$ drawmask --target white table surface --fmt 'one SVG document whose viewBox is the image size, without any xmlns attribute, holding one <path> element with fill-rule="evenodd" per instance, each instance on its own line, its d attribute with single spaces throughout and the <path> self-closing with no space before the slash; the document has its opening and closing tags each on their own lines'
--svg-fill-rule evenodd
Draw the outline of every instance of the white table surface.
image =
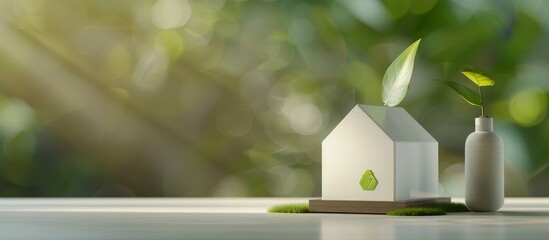
<svg viewBox="0 0 549 240">
<path fill-rule="evenodd" d="M 549 239 L 549 198 L 507 198 L 504 207 L 496 213 L 460 213 L 443 216 L 399 217 L 380 215 L 350 214 L 272 214 L 266 213 L 267 208 L 275 203 L 306 202 L 308 199 L 272 198 L 216 198 L 164 199 L 151 198 L 147 199 L 0 199 L 0 239 L 149 239 L 153 240 L 170 239 L 419 239 Z"/>
</svg>

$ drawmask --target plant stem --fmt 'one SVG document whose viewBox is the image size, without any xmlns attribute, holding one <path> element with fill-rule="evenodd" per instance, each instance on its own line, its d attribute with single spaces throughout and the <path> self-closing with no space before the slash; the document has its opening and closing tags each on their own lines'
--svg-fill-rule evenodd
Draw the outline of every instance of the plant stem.
<svg viewBox="0 0 549 240">
<path fill-rule="evenodd" d="M 478 86 L 478 91 L 480 96 L 481 104 L 481 116 L 484 117 L 485 117 L 484 105 L 483 94 L 482 96 L 481 86 Z"/>
</svg>

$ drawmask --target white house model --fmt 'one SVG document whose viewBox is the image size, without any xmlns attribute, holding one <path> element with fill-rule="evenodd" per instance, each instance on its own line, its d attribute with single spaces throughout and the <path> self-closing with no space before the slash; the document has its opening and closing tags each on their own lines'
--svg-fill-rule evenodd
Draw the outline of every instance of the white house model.
<svg viewBox="0 0 549 240">
<path fill-rule="evenodd" d="M 438 142 L 410 115 L 403 108 L 357 105 L 349 113 L 322 142 L 322 200 L 396 201 L 409 200 L 425 198 L 433 198 L 438 196 Z"/>
</svg>

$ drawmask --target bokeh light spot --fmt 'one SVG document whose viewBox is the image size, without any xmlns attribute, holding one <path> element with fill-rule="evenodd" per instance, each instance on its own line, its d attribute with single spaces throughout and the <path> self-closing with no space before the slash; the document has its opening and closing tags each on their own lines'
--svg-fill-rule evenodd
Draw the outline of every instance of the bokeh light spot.
<svg viewBox="0 0 549 240">
<path fill-rule="evenodd" d="M 0 103 L 0 131 L 4 134 L 8 135 L 12 135 L 17 133 L 24 129 L 31 124 L 34 119 L 34 112 L 32 108 L 26 103 L 20 100 L 2 100 Z"/>
<path fill-rule="evenodd" d="M 170 58 L 171 60 L 175 60 L 179 58 L 183 52 L 185 48 L 183 41 L 181 37 L 177 31 L 171 30 L 164 30 L 157 33 L 155 37 L 156 44 L 164 50 Z"/>
<path fill-rule="evenodd" d="M 342 3 L 353 16 L 358 20 L 367 25 L 377 30 L 385 30 L 391 25 L 390 18 L 390 14 L 387 10 L 379 0 L 371 0 L 367 1 L 361 0 L 343 0 Z"/>
<path fill-rule="evenodd" d="M 186 0 L 158 0 L 154 5 L 151 11 L 151 15 L 153 23 L 159 28 L 166 29 L 182 27 L 190 20 L 192 13 L 191 7 L 190 3 Z"/>
<path fill-rule="evenodd" d="M 547 110 L 547 103 L 546 94 L 541 90 L 537 88 L 530 88 L 518 92 L 511 97 L 510 108 L 510 113 L 514 120 L 519 124 L 523 126 L 533 126 L 539 124 L 544 118 L 546 114 Z"/>
<path fill-rule="evenodd" d="M 292 128 L 296 133 L 304 135 L 310 135 L 315 133 L 319 131 L 323 124 L 323 118 L 321 113 L 319 109 L 315 105 L 311 104 L 302 104 L 295 108 L 291 115 L 291 124 Z"/>
</svg>

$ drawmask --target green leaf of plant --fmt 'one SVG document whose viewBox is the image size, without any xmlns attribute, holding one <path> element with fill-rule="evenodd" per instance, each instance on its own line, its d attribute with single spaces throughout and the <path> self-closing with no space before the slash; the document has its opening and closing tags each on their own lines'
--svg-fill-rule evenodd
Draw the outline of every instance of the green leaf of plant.
<svg viewBox="0 0 549 240">
<path fill-rule="evenodd" d="M 472 105 L 478 106 L 482 106 L 482 102 L 480 97 L 478 93 L 474 91 L 459 83 L 450 81 L 439 81 L 449 86 L 459 94 L 464 99 L 469 103 Z"/>
<path fill-rule="evenodd" d="M 385 73 L 382 84 L 383 86 L 382 99 L 385 106 L 395 106 L 399 104 L 404 98 L 407 92 L 413 70 L 415 57 L 421 38 L 412 44 L 393 61 Z"/>
<path fill-rule="evenodd" d="M 484 75 L 476 72 L 468 71 L 463 71 L 462 74 L 464 75 L 473 82 L 477 85 L 482 87 L 487 86 L 493 86 L 495 83 L 495 81 Z"/>
</svg>

